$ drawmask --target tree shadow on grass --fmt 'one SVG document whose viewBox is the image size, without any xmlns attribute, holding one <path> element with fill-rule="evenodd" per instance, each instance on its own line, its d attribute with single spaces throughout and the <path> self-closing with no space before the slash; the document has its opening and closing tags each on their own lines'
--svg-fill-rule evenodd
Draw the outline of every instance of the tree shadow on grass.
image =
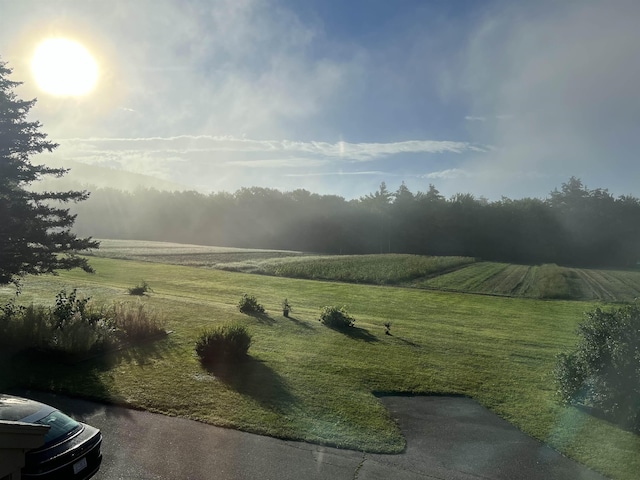
<svg viewBox="0 0 640 480">
<path fill-rule="evenodd" d="M 308 322 L 302 321 L 296 318 L 289 314 L 286 318 L 291 321 L 296 325 L 305 329 L 309 330 L 313 330 L 313 327 L 310 326 Z"/>
<path fill-rule="evenodd" d="M 572 405 L 579 410 L 593 417 L 597 418 L 628 432 L 633 433 L 637 435 L 640 434 L 640 426 L 634 426 L 631 422 L 624 418 L 618 418 L 614 415 L 610 414 L 599 408 L 577 403 Z"/>
<path fill-rule="evenodd" d="M 247 315 L 255 319 L 260 323 L 262 323 L 268 325 L 272 325 L 275 323 L 275 319 L 274 319 L 266 313 L 262 312 L 243 312 Z"/>
<path fill-rule="evenodd" d="M 113 393 L 112 377 L 108 372 L 121 362 L 134 360 L 139 364 L 149 363 L 152 359 L 163 357 L 171 347 L 170 340 L 166 337 L 161 340 L 142 344 L 83 358 L 73 357 L 56 352 L 32 349 L 21 352 L 11 357 L 5 364 L 11 375 L 7 380 L 9 390 L 14 390 L 18 396 L 22 392 L 35 392 L 31 397 L 53 395 L 57 395 L 61 397 L 48 403 L 55 405 L 70 398 L 116 405 L 126 406 L 126 402 Z M 98 409 L 100 405 L 87 402 L 81 409 Z M 83 414 L 88 412 L 78 411 Z"/>
<path fill-rule="evenodd" d="M 421 345 L 412 341 L 399 337 L 393 335 L 393 334 L 389 335 L 400 342 L 412 347 L 417 348 L 421 347 Z"/>
<path fill-rule="evenodd" d="M 352 326 L 351 327 L 339 328 L 331 328 L 334 330 L 344 334 L 349 337 L 357 340 L 364 341 L 368 343 L 378 342 L 379 340 L 376 336 L 372 334 L 367 330 L 358 327 Z"/>
<path fill-rule="evenodd" d="M 12 358 L 10 366 L 13 372 L 12 385 L 8 391 L 16 395 L 34 399 L 55 406 L 77 418 L 81 419 L 103 408 L 103 404 L 124 405 L 122 401 L 114 396 L 109 375 L 103 375 L 111 367 L 102 359 L 96 359 L 85 362 L 72 364 L 57 361 L 41 353 L 37 355 L 23 353 Z M 121 413 L 125 414 L 124 408 Z"/>
<path fill-rule="evenodd" d="M 102 360 L 106 365 L 109 364 L 113 365 L 121 360 L 133 361 L 139 365 L 150 364 L 152 360 L 161 358 L 172 349 L 173 343 L 168 335 L 154 341 L 145 341 L 140 343 L 127 346 L 119 350 L 102 355 Z"/>
<path fill-rule="evenodd" d="M 246 395 L 257 401 L 264 407 L 278 412 L 282 412 L 289 409 L 288 407 L 296 401 L 295 397 L 289 392 L 285 382 L 280 375 L 262 361 L 247 356 L 242 361 L 232 362 L 202 363 L 204 367 L 217 378 L 241 394 Z"/>
</svg>

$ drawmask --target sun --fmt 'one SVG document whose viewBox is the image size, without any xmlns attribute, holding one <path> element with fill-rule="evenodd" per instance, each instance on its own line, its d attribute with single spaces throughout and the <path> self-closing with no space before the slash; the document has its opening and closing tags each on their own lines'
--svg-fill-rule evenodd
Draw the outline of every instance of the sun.
<svg viewBox="0 0 640 480">
<path fill-rule="evenodd" d="M 90 92 L 95 88 L 98 78 L 98 65 L 87 49 L 77 42 L 63 38 L 50 38 L 40 43 L 37 47 L 32 58 L 31 66 L 37 85 L 44 91 L 53 95 L 66 96 L 82 96 Z"/>
</svg>

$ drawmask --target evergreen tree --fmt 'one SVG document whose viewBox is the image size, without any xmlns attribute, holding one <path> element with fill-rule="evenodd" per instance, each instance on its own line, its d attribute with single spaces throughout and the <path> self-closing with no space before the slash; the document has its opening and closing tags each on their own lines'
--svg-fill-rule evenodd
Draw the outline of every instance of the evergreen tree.
<svg viewBox="0 0 640 480">
<path fill-rule="evenodd" d="M 12 90 L 22 83 L 8 79 L 12 71 L 4 62 L 0 62 L 0 285 L 15 282 L 23 275 L 51 273 L 57 270 L 80 267 L 87 271 L 92 271 L 86 259 L 77 256 L 77 252 L 92 248 L 98 248 L 99 244 L 90 238 L 78 238 L 71 231 L 75 218 L 63 204 L 85 200 L 89 194 L 84 191 L 46 192 L 35 193 L 29 189 L 29 185 L 45 176 L 64 176 L 66 169 L 56 169 L 30 163 L 32 156 L 45 151 L 52 152 L 58 145 L 48 140 L 46 134 L 40 131 L 41 125 L 38 121 L 27 121 L 27 115 L 37 100 L 26 101 L 18 98 Z"/>
</svg>

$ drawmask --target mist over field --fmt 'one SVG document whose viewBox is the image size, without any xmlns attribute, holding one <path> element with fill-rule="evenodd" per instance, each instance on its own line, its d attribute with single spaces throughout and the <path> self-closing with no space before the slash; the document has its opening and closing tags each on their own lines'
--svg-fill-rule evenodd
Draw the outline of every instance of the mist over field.
<svg viewBox="0 0 640 480">
<path fill-rule="evenodd" d="M 577 266 L 633 267 L 640 258 L 640 202 L 635 197 L 625 196 L 615 198 L 604 189 L 590 189 L 574 177 L 543 199 L 529 198 L 491 201 L 461 193 L 445 199 L 433 185 L 425 192 L 412 192 L 403 183 L 393 191 L 383 183 L 378 190 L 356 200 L 347 200 L 340 196 L 316 194 L 302 189 L 284 192 L 260 187 L 244 188 L 232 193 L 203 194 L 192 191 L 137 190 L 130 192 L 108 188 L 95 189 L 88 200 L 73 207 L 77 214 L 76 231 L 81 235 L 103 238 L 150 240 L 233 247 L 291 250 L 333 254 L 400 253 L 473 257 L 487 260 L 533 264 L 552 263 Z"/>
</svg>

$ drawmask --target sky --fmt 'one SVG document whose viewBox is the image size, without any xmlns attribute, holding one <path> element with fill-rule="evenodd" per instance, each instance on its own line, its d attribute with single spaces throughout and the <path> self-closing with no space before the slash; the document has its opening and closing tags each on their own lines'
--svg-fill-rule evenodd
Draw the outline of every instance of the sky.
<svg viewBox="0 0 640 480">
<path fill-rule="evenodd" d="M 366 0 L 0 0 L 0 59 L 13 69 L 12 79 L 25 82 L 17 91 L 19 97 L 39 99 L 31 114 L 59 146 L 54 154 L 37 157 L 33 162 L 70 161 L 149 175 L 204 193 L 257 186 L 289 191 L 299 188 L 352 199 L 375 191 L 383 180 L 394 191 L 403 181 L 412 192 L 427 191 L 431 183 L 447 197 L 459 192 L 489 199 L 544 197 L 575 175 L 589 188 L 607 188 L 612 194 L 640 196 L 640 167 L 636 146 L 640 131 L 640 2 L 634 0 L 580 1 Z M 69 38 L 85 46 L 99 66 L 96 88 L 83 96 L 55 96 L 39 89 L 30 64 L 38 44 L 47 38 Z"/>
</svg>

